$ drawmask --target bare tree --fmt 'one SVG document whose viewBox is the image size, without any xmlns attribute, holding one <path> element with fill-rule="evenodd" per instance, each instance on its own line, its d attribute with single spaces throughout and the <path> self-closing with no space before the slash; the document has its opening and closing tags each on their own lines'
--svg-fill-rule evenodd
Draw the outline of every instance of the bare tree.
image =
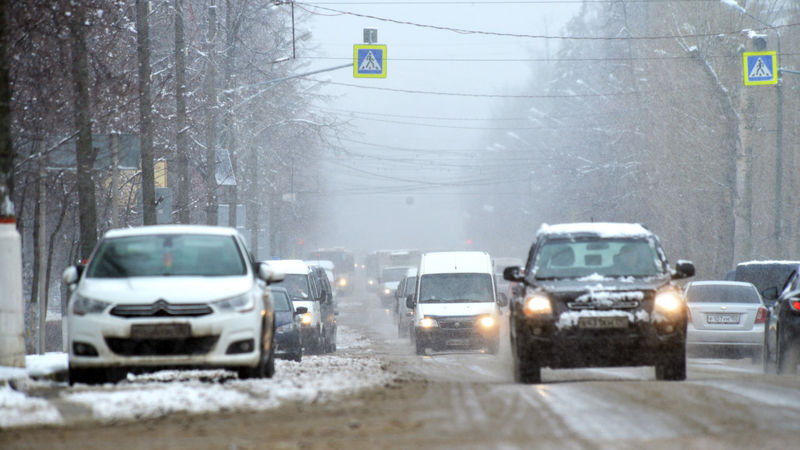
<svg viewBox="0 0 800 450">
<path fill-rule="evenodd" d="M 149 23 L 149 0 L 136 0 L 136 19 L 139 86 L 139 94 L 141 165 L 142 172 L 141 183 L 143 211 L 143 224 L 148 225 L 156 224 L 156 211 L 154 169 L 153 136 L 151 86 Z"/>
<path fill-rule="evenodd" d="M 13 189 L 13 152 L 11 132 L 11 115 L 10 111 L 11 93 L 11 88 L 9 75 L 8 48 L 8 37 L 7 2 L 3 0 L 0 4 L 0 221 L 13 220 L 14 215 L 13 206 L 11 201 Z"/>
<path fill-rule="evenodd" d="M 175 17 L 174 22 L 175 38 L 176 116 L 176 149 L 178 165 L 177 171 L 178 175 L 178 189 L 176 207 L 178 214 L 178 223 L 190 224 L 189 193 L 190 189 L 189 152 L 187 144 L 187 117 L 186 94 L 186 67 L 185 58 L 186 48 L 184 32 L 183 5 L 183 0 L 174 0 Z"/>
<path fill-rule="evenodd" d="M 96 196 L 92 170 L 95 157 L 92 141 L 92 129 L 89 86 L 90 80 L 88 57 L 85 31 L 87 19 L 84 5 L 78 0 L 72 0 L 73 16 L 69 23 L 72 37 L 72 71 L 75 94 L 74 108 L 75 114 L 75 127 L 78 131 L 77 154 L 77 169 L 78 197 L 80 224 L 81 259 L 88 258 L 97 240 Z"/>
</svg>

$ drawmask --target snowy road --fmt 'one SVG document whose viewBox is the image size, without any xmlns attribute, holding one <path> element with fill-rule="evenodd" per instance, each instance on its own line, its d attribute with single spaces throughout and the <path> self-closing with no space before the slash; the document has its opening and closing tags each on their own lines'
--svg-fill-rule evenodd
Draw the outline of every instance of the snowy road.
<svg viewBox="0 0 800 450">
<path fill-rule="evenodd" d="M 45 382 L 32 383 L 12 401 L 0 394 L 0 410 L 25 403 L 33 410 L 19 410 L 14 419 L 6 417 L 0 437 L 3 448 L 109 447 L 132 448 L 185 447 L 198 448 L 534 448 L 792 448 L 800 431 L 800 377 L 765 375 L 748 360 L 690 359 L 687 382 L 655 382 L 653 368 L 543 370 L 543 384 L 526 386 L 512 383 L 507 342 L 497 356 L 473 352 L 449 352 L 417 357 L 407 339 L 399 339 L 388 313 L 375 307 L 378 302 L 364 296 L 341 301 L 339 350 L 336 354 L 309 358 L 300 363 L 281 363 L 273 380 L 239 381 L 212 374 L 170 374 L 132 379 L 117 386 L 87 387 Z M 52 406 L 60 420 L 44 413 Z M 42 415 L 36 418 L 30 413 L 38 407 Z"/>
</svg>

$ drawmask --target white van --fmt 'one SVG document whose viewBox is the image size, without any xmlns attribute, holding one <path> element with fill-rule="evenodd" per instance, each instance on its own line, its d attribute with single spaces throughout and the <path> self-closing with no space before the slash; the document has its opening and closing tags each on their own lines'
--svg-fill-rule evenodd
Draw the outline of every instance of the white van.
<svg viewBox="0 0 800 450">
<path fill-rule="evenodd" d="M 427 349 L 437 350 L 451 347 L 484 348 L 490 353 L 496 353 L 499 345 L 499 324 L 500 312 L 497 300 L 492 261 L 488 253 L 472 251 L 432 252 L 422 255 L 419 267 L 415 295 L 407 299 L 407 306 L 414 309 L 414 340 L 417 354 L 425 354 Z"/>
<path fill-rule="evenodd" d="M 325 341 L 326 331 L 323 323 L 320 303 L 316 285 L 312 279 L 312 270 L 307 264 L 300 260 L 271 260 L 266 262 L 271 269 L 285 274 L 284 280 L 273 285 L 286 288 L 295 307 L 307 307 L 307 313 L 303 314 L 300 319 L 302 343 L 305 352 L 310 354 L 323 353 L 327 345 Z"/>
</svg>

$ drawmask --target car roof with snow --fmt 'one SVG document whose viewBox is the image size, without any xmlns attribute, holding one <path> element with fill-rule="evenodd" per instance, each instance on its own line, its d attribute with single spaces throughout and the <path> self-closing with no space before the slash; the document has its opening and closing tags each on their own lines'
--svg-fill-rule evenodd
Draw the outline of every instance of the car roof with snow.
<svg viewBox="0 0 800 450">
<path fill-rule="evenodd" d="M 592 222 L 588 223 L 570 223 L 551 225 L 543 224 L 537 232 L 537 237 L 542 236 L 594 236 L 602 238 L 636 238 L 653 236 L 652 232 L 640 224 L 632 223 Z"/>
<path fill-rule="evenodd" d="M 300 260 L 269 260 L 263 262 L 267 263 L 270 267 L 286 274 L 300 274 L 304 275 L 308 274 L 310 270 L 307 264 Z"/>
<path fill-rule="evenodd" d="M 235 229 L 228 227 L 201 225 L 168 224 L 166 225 L 157 225 L 143 226 L 128 228 L 113 229 L 108 231 L 104 234 L 104 238 L 112 238 L 132 236 L 154 235 L 161 234 L 203 234 L 227 236 L 236 236 L 238 233 Z"/>
<path fill-rule="evenodd" d="M 489 254 L 485 252 L 475 251 L 455 251 L 451 252 L 431 252 L 423 254 L 420 262 L 419 273 L 422 275 L 436 273 L 492 273 L 492 263 Z"/>
</svg>

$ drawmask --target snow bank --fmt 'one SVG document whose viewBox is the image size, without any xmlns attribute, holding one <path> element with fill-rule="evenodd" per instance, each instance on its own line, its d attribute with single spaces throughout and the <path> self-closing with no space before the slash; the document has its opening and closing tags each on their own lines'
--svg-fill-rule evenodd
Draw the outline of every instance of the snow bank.
<svg viewBox="0 0 800 450">
<path fill-rule="evenodd" d="M 44 424 L 58 424 L 62 423 L 62 417 L 55 407 L 45 400 L 31 397 L 12 389 L 9 385 L 0 386 L 0 429 L 10 427 Z"/>
<path fill-rule="evenodd" d="M 221 370 L 171 370 L 142 375 L 129 375 L 127 379 L 115 385 L 89 386 L 80 384 L 68 389 L 63 389 L 56 402 L 78 404 L 89 409 L 94 418 L 105 422 L 159 417 L 175 413 L 207 413 L 237 411 L 254 411 L 274 408 L 291 401 L 309 402 L 324 401 L 364 389 L 391 384 L 397 375 L 386 370 L 382 361 L 373 357 L 366 357 L 367 351 L 358 351 L 356 355 L 335 355 L 305 356 L 302 362 L 276 360 L 276 373 L 272 379 L 239 380 L 234 373 Z M 62 424 L 63 420 L 56 406 L 44 399 L 30 396 L 6 386 L 0 386 L 0 428 L 48 424 Z M 48 354 L 40 356 L 34 355 L 28 360 L 28 373 L 45 373 L 56 370 L 65 370 L 67 366 L 67 354 Z M 340 350 L 366 348 L 371 342 L 354 330 L 340 326 L 337 334 L 337 346 Z M 41 381 L 37 384 L 47 383 L 54 388 L 55 382 Z M 15 378 L 20 378 L 18 368 Z"/>
</svg>

